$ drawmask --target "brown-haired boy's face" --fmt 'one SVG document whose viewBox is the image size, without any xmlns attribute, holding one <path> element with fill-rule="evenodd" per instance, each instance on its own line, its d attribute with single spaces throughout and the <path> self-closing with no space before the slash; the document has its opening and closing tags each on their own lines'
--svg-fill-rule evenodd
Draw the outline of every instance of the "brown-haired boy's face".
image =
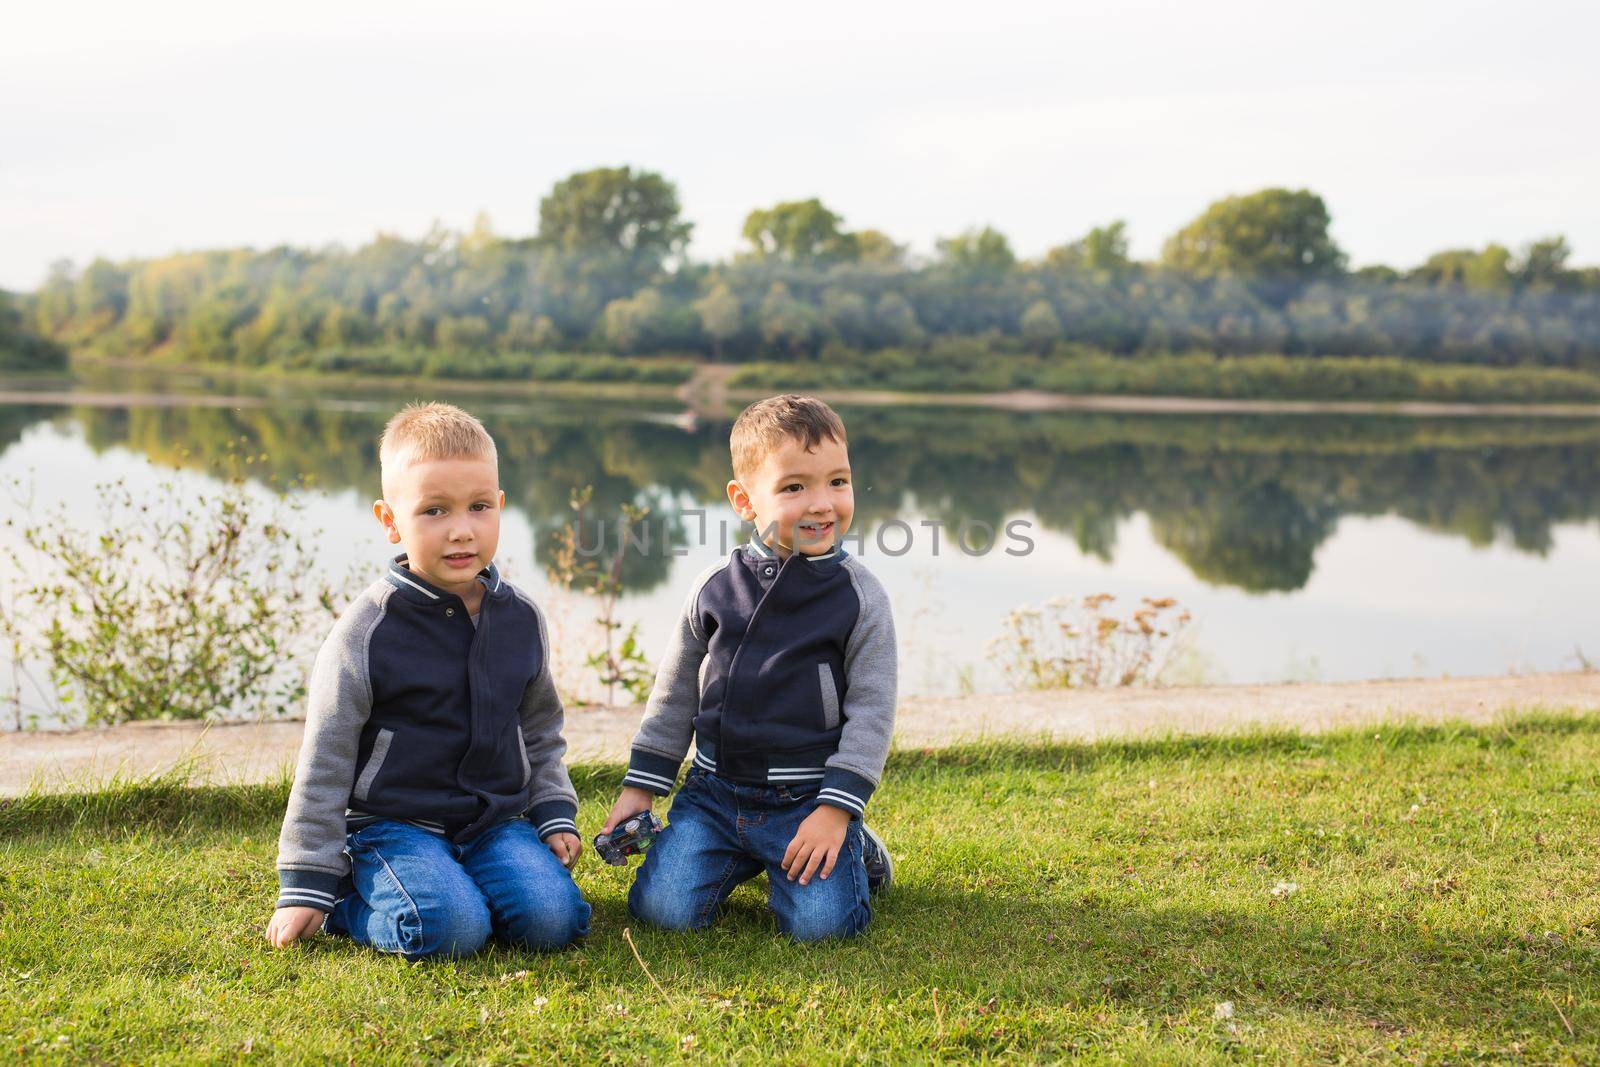
<svg viewBox="0 0 1600 1067">
<path fill-rule="evenodd" d="M 388 499 L 375 502 L 374 511 L 392 543 L 404 545 L 410 569 L 437 587 L 459 594 L 472 591 L 478 573 L 489 565 L 497 549 L 504 495 L 498 485 L 497 466 L 492 460 L 473 458 L 456 458 L 405 463 L 387 482 Z"/>
<path fill-rule="evenodd" d="M 825 437 L 810 452 L 795 438 L 785 438 L 780 446 L 767 453 L 760 464 L 745 477 L 728 482 L 729 501 L 741 518 L 754 523 L 760 537 L 783 557 L 795 551 L 811 556 L 832 552 L 851 522 L 854 510 L 853 487 L 846 445 Z"/>
</svg>

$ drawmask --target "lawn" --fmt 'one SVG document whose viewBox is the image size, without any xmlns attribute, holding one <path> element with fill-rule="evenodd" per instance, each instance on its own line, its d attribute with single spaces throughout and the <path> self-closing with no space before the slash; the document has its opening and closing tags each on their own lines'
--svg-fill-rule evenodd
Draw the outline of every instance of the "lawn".
<svg viewBox="0 0 1600 1067">
<path fill-rule="evenodd" d="M 871 813 L 898 858 L 898 885 L 878 902 L 873 928 L 859 941 L 801 948 L 779 939 L 755 884 L 738 891 L 722 924 L 698 936 L 632 930 L 623 905 L 628 872 L 604 868 L 586 851 L 578 879 L 596 908 L 593 934 L 583 948 L 548 957 L 496 949 L 462 962 L 408 964 L 323 937 L 290 952 L 270 952 L 259 934 L 272 905 L 275 835 L 286 786 L 195 790 L 170 780 L 73 797 L 29 797 L 0 809 L 0 1057 L 148 1063 L 205 1060 L 433 1062 L 737 1060 L 754 1063 L 1067 1057 L 1156 1062 L 1331 1060 L 1594 1062 L 1600 1058 L 1599 718 L 1550 713 L 1489 728 L 1411 727 L 1313 737 L 1286 734 L 1073 745 L 1013 745 L 897 753 Z M 596 830 L 622 769 L 577 767 L 586 838 Z"/>
</svg>

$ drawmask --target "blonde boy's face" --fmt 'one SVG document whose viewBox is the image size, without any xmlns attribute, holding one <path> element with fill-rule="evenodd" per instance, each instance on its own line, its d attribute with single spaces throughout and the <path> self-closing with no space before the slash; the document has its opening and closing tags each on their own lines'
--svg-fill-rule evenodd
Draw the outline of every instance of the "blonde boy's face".
<svg viewBox="0 0 1600 1067">
<path fill-rule="evenodd" d="M 491 563 L 497 547 L 505 494 L 499 489 L 496 463 L 486 459 L 455 458 L 406 463 L 386 479 L 389 498 L 374 502 L 374 514 L 384 526 L 390 543 L 404 546 L 410 569 L 437 587 L 460 595 L 474 589 L 477 574 Z"/>
<path fill-rule="evenodd" d="M 796 551 L 806 555 L 826 554 L 835 548 L 853 518 L 854 506 L 852 478 L 846 446 L 835 440 L 824 439 L 808 452 L 800 441 L 789 438 L 767 455 L 759 467 L 745 478 L 729 481 L 727 488 L 730 503 L 743 520 L 754 522 L 759 536 L 782 557 Z"/>
</svg>

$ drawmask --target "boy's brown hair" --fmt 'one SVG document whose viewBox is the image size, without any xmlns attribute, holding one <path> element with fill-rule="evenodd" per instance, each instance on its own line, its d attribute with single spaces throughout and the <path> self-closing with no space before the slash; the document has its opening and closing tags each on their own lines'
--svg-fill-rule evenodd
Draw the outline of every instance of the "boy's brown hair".
<svg viewBox="0 0 1600 1067">
<path fill-rule="evenodd" d="M 730 447 L 734 476 L 742 480 L 755 471 L 769 454 L 785 440 L 797 440 L 809 451 L 825 439 L 831 439 L 842 445 L 848 444 L 843 421 L 829 405 L 813 397 L 796 394 L 783 394 L 758 401 L 748 406 L 735 421 L 730 437 Z"/>
<path fill-rule="evenodd" d="M 405 406 L 388 421 L 380 437 L 379 448 L 381 475 L 387 496 L 390 476 L 397 469 L 416 462 L 459 458 L 482 459 L 497 463 L 497 450 L 492 438 L 478 419 L 462 409 L 450 404 L 414 402 Z"/>
</svg>

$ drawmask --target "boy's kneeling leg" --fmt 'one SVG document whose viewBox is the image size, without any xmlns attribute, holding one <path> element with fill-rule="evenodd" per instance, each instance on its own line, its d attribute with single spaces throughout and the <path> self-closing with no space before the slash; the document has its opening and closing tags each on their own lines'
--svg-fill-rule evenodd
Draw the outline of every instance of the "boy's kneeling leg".
<svg viewBox="0 0 1600 1067">
<path fill-rule="evenodd" d="M 715 806 L 713 797 L 699 797 L 686 786 L 676 799 L 669 814 L 669 823 L 650 847 L 630 889 L 627 905 L 631 914 L 640 921 L 666 930 L 689 930 L 711 926 L 721 905 L 736 886 L 759 873 L 762 865 L 739 848 L 731 814 L 724 818 Z"/>
<path fill-rule="evenodd" d="M 779 865 L 768 865 L 769 904 L 776 916 L 780 931 L 797 941 L 806 942 L 835 938 L 849 938 L 864 932 L 872 917 L 862 850 L 862 837 L 858 819 L 852 822 L 834 869 L 826 880 L 815 874 L 806 886 L 791 880 Z"/>
<path fill-rule="evenodd" d="M 489 911 L 481 893 L 440 836 L 402 823 L 381 821 L 351 834 L 349 843 L 355 892 L 338 901 L 328 923 L 329 932 L 346 933 L 359 943 L 412 958 L 468 955 L 481 949 L 491 932 Z"/>
<path fill-rule="evenodd" d="M 510 944 L 539 951 L 560 949 L 587 935 L 591 911 L 568 870 L 540 838 L 534 826 L 525 819 L 515 819 L 492 828 L 464 849 L 463 864 L 486 898 L 495 936 Z"/>
</svg>

